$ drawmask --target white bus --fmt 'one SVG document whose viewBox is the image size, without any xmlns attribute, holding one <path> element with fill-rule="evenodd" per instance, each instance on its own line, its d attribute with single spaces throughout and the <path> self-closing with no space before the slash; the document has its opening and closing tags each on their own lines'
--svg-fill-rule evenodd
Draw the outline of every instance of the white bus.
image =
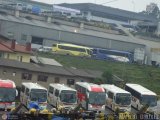
<svg viewBox="0 0 160 120">
<path fill-rule="evenodd" d="M 36 83 L 29 82 L 25 82 L 23 83 L 22 83 L 20 95 L 20 101 L 25 104 L 28 108 L 30 108 L 30 104 L 34 102 L 38 103 L 39 106 L 42 110 L 47 108 L 47 89 L 40 85 Z"/>
<path fill-rule="evenodd" d="M 51 83 L 50 85 L 49 83 L 48 94 L 48 98 L 49 104 L 54 105 L 52 106 L 58 107 L 58 105 L 62 105 L 66 108 L 64 109 L 75 108 L 77 104 L 77 91 L 74 89 L 63 84 L 61 84 Z"/>
<path fill-rule="evenodd" d="M 149 106 L 148 110 L 151 112 L 156 112 L 157 110 L 157 97 L 156 93 L 155 93 L 144 87 L 138 84 L 126 84 L 125 86 L 125 90 L 129 91 L 132 95 L 132 102 L 131 102 L 133 107 L 139 110 L 143 107 L 141 106 L 148 104 Z"/>
<path fill-rule="evenodd" d="M 116 111 L 116 109 L 120 109 L 119 110 L 124 112 L 126 111 L 129 111 L 130 113 L 131 109 L 131 93 L 129 93 L 129 92 L 122 89 L 114 85 L 106 84 L 102 84 L 101 86 L 105 89 L 106 93 L 108 96 L 107 100 L 106 101 L 106 106 L 110 108 L 114 111 Z"/>
<path fill-rule="evenodd" d="M 104 88 L 96 84 L 84 82 L 76 82 L 75 87 L 77 91 L 78 95 L 78 100 L 82 105 L 83 108 L 87 110 L 96 111 L 96 112 L 99 111 L 103 112 L 105 111 L 105 107 L 106 95 L 105 90 L 103 89 Z"/>
</svg>

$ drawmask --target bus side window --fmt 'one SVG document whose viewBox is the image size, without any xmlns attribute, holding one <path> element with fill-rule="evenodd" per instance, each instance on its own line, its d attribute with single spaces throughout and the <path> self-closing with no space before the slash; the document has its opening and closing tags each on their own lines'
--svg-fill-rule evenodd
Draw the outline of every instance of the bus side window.
<svg viewBox="0 0 160 120">
<path fill-rule="evenodd" d="M 114 97 L 113 92 L 112 94 L 109 90 L 108 93 L 108 97 L 112 99 L 113 99 L 113 95 Z"/>
<path fill-rule="evenodd" d="M 59 95 L 59 90 L 56 89 L 55 92 L 55 96 L 58 97 Z"/>
<path fill-rule="evenodd" d="M 54 88 L 50 86 L 49 89 L 49 93 L 53 94 Z"/>
</svg>

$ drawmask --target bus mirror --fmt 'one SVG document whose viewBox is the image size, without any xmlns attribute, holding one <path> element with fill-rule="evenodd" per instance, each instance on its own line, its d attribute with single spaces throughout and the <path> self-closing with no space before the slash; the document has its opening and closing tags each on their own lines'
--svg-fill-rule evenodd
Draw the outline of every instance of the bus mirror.
<svg viewBox="0 0 160 120">
<path fill-rule="evenodd" d="M 108 99 L 108 94 L 106 94 L 106 99 Z"/>
<path fill-rule="evenodd" d="M 89 93 L 87 91 L 86 96 L 88 99 L 89 97 Z"/>
<path fill-rule="evenodd" d="M 18 91 L 16 89 L 16 98 L 18 95 Z"/>
</svg>

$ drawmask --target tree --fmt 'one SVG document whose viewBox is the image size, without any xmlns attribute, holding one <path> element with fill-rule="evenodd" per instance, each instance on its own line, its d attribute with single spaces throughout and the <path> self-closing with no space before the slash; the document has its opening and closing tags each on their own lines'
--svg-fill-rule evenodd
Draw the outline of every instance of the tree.
<svg viewBox="0 0 160 120">
<path fill-rule="evenodd" d="M 102 76 L 104 83 L 109 84 L 113 84 L 113 78 L 112 71 L 108 69 L 104 71 L 102 75 Z"/>
</svg>

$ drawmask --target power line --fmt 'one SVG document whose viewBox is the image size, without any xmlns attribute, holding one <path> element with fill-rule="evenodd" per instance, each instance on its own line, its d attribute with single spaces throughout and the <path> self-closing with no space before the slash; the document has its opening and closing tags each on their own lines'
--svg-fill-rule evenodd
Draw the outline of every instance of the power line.
<svg viewBox="0 0 160 120">
<path fill-rule="evenodd" d="M 119 0 L 112 0 L 104 3 L 101 3 L 102 5 L 105 4 L 117 1 Z"/>
</svg>

